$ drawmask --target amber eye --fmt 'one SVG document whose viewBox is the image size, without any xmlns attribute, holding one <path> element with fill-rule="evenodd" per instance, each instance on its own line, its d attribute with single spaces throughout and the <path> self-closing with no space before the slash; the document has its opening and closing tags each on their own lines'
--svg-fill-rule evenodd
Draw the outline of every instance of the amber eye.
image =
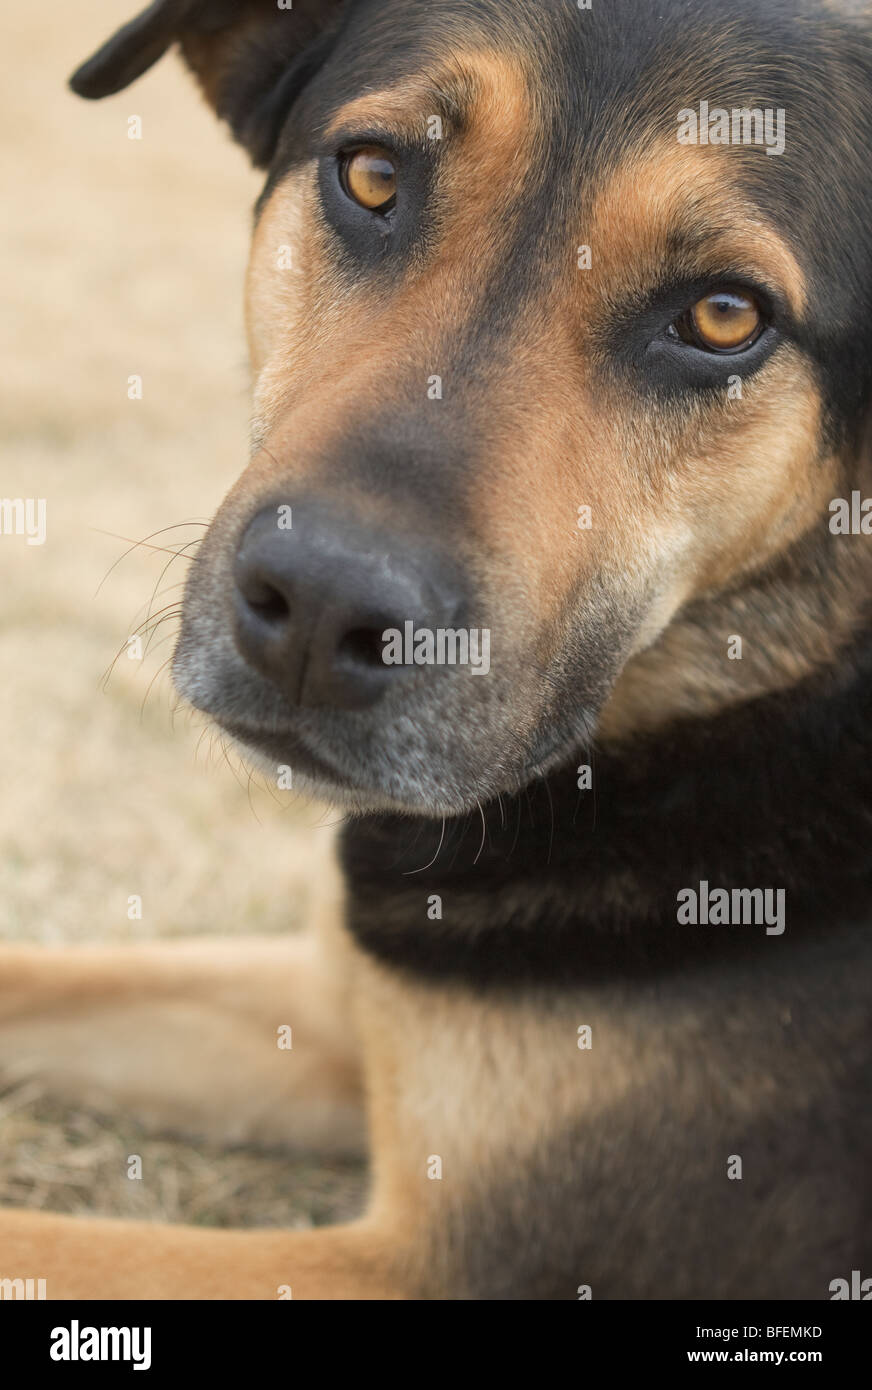
<svg viewBox="0 0 872 1390">
<path fill-rule="evenodd" d="M 346 194 L 364 208 L 384 215 L 394 206 L 397 187 L 397 172 L 395 164 L 388 152 L 376 146 L 366 146 L 343 156 L 341 167 L 341 178 Z"/>
<path fill-rule="evenodd" d="M 740 290 L 718 290 L 701 299 L 677 322 L 676 327 L 681 337 L 699 347 L 715 353 L 733 353 L 750 347 L 761 334 L 765 326 L 762 310 L 752 295 Z"/>
</svg>

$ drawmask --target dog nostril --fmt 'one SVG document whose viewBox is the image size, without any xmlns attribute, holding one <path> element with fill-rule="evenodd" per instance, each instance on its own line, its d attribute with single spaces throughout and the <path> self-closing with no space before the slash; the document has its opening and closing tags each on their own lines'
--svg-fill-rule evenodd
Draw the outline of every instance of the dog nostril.
<svg viewBox="0 0 872 1390">
<path fill-rule="evenodd" d="M 351 517 L 335 516 L 313 503 L 295 506 L 293 532 L 277 529 L 275 507 L 265 506 L 246 526 L 233 561 L 233 638 L 243 661 L 270 681 L 294 707 L 357 711 L 373 705 L 408 672 L 386 644 L 383 633 L 415 626 L 401 615 L 411 614 L 428 631 L 456 622 L 462 599 L 461 577 L 452 559 L 423 545 L 399 541 L 394 533 L 372 528 Z"/>
<path fill-rule="evenodd" d="M 253 580 L 246 583 L 244 594 L 247 605 L 264 619 L 271 622 L 283 622 L 290 616 L 290 604 L 279 589 L 263 580 Z"/>
<path fill-rule="evenodd" d="M 376 668 L 383 669 L 385 665 L 383 655 L 384 647 L 381 628 L 359 628 L 350 630 L 339 641 L 337 651 L 339 661 L 350 666 Z"/>
</svg>

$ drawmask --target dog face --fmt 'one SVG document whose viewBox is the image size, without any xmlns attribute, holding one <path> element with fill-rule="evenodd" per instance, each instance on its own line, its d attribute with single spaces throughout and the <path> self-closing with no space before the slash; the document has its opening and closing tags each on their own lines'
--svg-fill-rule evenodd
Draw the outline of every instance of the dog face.
<svg viewBox="0 0 872 1390">
<path fill-rule="evenodd" d="M 731 6 L 628 0 L 584 10 L 567 0 L 529 5 L 522 0 L 353 0 L 349 3 L 172 4 L 166 0 L 119 34 L 73 80 L 92 97 L 127 84 L 177 38 L 211 101 L 269 177 L 258 207 L 246 293 L 254 389 L 252 459 L 215 518 L 190 574 L 174 670 L 179 690 L 249 748 L 352 806 L 459 812 L 564 764 L 592 735 L 637 655 L 653 650 L 687 607 L 754 584 L 826 523 L 828 501 L 855 478 L 872 354 L 871 49 L 858 7 L 751 0 Z"/>
</svg>

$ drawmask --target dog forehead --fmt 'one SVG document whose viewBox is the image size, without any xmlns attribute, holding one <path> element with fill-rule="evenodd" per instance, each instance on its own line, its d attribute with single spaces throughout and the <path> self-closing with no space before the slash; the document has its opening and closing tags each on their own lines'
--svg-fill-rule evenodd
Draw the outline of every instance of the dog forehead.
<svg viewBox="0 0 872 1390">
<path fill-rule="evenodd" d="M 858 82 L 872 75 L 872 49 L 866 25 L 814 0 L 735 0 L 726 19 L 719 0 L 667 0 L 656 8 L 644 0 L 580 7 L 571 0 L 451 0 L 429 7 L 412 0 L 352 0 L 331 53 L 293 111 L 260 205 L 261 211 L 287 175 L 352 140 L 395 125 L 416 134 L 421 162 L 439 163 L 439 199 L 422 208 L 424 224 L 436 207 L 447 264 L 478 263 L 475 283 L 486 288 L 473 345 L 487 352 L 520 310 L 537 303 L 548 286 L 568 309 L 581 297 L 606 306 L 663 281 L 671 266 L 703 275 L 732 271 L 771 286 L 825 338 L 834 381 L 845 373 L 833 352 L 849 322 L 865 342 L 872 334 L 866 306 L 872 287 L 872 189 L 868 175 L 872 146 L 872 107 L 858 98 Z M 686 145 L 679 140 L 680 116 L 690 108 L 703 126 L 702 107 L 729 116 L 752 107 L 768 119 L 763 145 L 738 124 L 739 141 Z M 427 117 L 448 112 L 447 140 L 431 144 L 425 134 Z M 403 286 L 406 266 L 397 255 L 380 268 L 395 288 Z M 586 244 L 598 259 L 596 273 L 585 282 L 575 265 Z"/>
<path fill-rule="evenodd" d="M 668 0 L 654 7 L 649 0 L 538 0 L 533 6 L 526 0 L 442 0 L 434 6 L 415 0 L 352 0 L 345 12 L 329 69 L 364 88 L 401 81 L 411 73 L 439 67 L 448 55 L 461 57 L 466 49 L 499 51 L 548 78 L 542 95 L 550 93 L 561 110 L 572 109 L 574 96 L 587 112 L 617 96 L 627 105 L 641 101 L 648 107 L 664 96 L 670 100 L 691 82 L 710 82 L 726 88 L 764 77 L 784 88 L 794 78 L 793 90 L 811 95 L 794 63 L 815 63 L 815 36 L 828 39 L 828 57 L 835 49 L 841 16 L 834 9 L 823 11 L 821 0 L 732 0 L 726 17 L 722 0 Z"/>
<path fill-rule="evenodd" d="M 790 211 L 797 187 L 808 187 L 812 202 L 833 164 L 827 153 L 835 129 L 857 128 L 854 150 L 847 149 L 839 170 L 843 187 L 858 176 L 868 157 L 869 115 L 857 100 L 859 65 L 872 62 L 868 32 L 816 0 L 735 0 L 726 19 L 721 0 L 669 0 L 655 7 L 648 0 L 592 1 L 590 10 L 572 0 L 443 0 L 437 5 L 422 5 L 419 0 L 352 0 L 330 56 L 302 100 L 292 123 L 297 133 L 327 131 L 342 108 L 372 93 L 395 91 L 397 109 L 416 84 L 421 101 L 410 105 L 409 118 L 442 113 L 441 96 L 458 126 L 475 119 L 483 88 L 508 102 L 508 86 L 526 87 L 526 120 L 542 134 L 538 151 L 543 163 L 559 163 L 565 179 L 579 187 L 604 168 L 611 169 L 664 137 L 677 140 L 678 113 L 705 100 L 710 107 L 755 107 L 782 113 L 790 131 L 783 157 L 746 160 L 748 188 L 762 193 L 769 209 Z M 280 156 L 287 163 L 303 150 L 292 139 Z M 449 82 L 459 72 L 471 80 Z"/>
</svg>

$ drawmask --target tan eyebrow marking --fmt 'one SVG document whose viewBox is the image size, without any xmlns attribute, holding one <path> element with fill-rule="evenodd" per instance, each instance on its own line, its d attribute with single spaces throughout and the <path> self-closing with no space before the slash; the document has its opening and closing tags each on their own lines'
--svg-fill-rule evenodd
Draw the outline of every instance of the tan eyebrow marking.
<svg viewBox="0 0 872 1390">
<path fill-rule="evenodd" d="M 355 98 L 335 112 L 323 131 L 327 139 L 341 136 L 351 127 L 379 127 L 402 134 L 422 135 L 428 118 L 439 114 L 457 134 L 473 119 L 489 125 L 499 121 L 499 132 L 521 134 L 531 123 L 530 84 L 526 81 L 522 63 L 503 54 L 475 48 L 455 51 L 450 61 L 444 61 L 433 69 L 405 78 L 389 87 Z"/>
<path fill-rule="evenodd" d="M 497 251 L 497 244 L 510 234 L 510 228 L 491 227 L 489 239 L 482 241 L 484 223 L 498 219 L 500 211 L 522 192 L 541 132 L 541 121 L 528 72 L 518 56 L 474 48 L 457 51 L 439 67 L 384 90 L 355 99 L 336 112 L 325 133 L 339 139 L 354 129 L 381 127 L 387 131 L 412 132 L 416 138 L 425 140 L 425 119 L 441 110 L 449 114 L 443 140 L 452 153 L 441 176 L 442 205 L 451 208 L 451 230 L 441 254 L 449 260 L 461 260 L 469 237 L 482 244 L 482 256 L 488 261 Z"/>
<path fill-rule="evenodd" d="M 334 115 L 324 130 L 327 138 L 336 138 L 346 132 L 349 127 L 380 127 L 403 134 L 409 133 L 420 134 L 428 116 L 434 114 L 443 114 L 447 103 L 444 95 L 429 74 L 410 78 L 377 92 L 367 94 L 343 105 Z"/>
<path fill-rule="evenodd" d="M 719 260 L 736 271 L 771 283 L 783 293 L 794 315 L 803 314 L 809 299 L 805 277 L 788 244 L 729 176 L 731 150 L 720 147 L 689 148 L 669 142 L 646 156 L 628 161 L 607 181 L 595 198 L 590 235 L 582 239 L 595 244 L 600 268 L 620 281 L 631 268 L 633 275 L 655 276 L 667 258 L 670 236 L 694 220 L 694 251 L 688 251 L 688 269 L 704 270 Z"/>
</svg>

